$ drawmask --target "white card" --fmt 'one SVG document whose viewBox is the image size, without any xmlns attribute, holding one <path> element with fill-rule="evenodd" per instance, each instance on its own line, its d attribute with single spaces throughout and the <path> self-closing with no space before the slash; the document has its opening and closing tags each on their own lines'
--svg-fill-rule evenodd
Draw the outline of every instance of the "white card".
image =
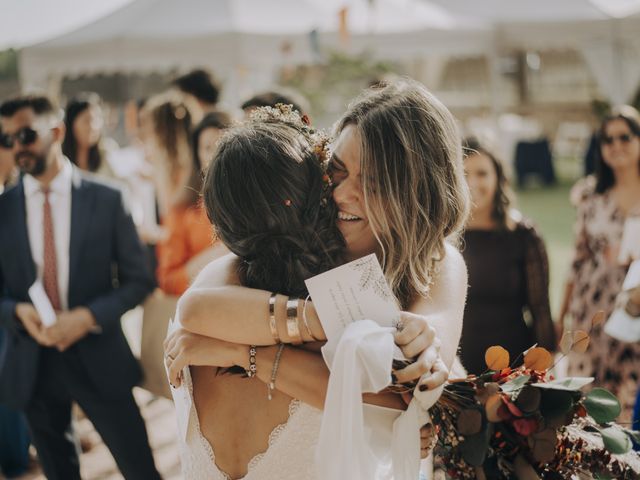
<svg viewBox="0 0 640 480">
<path fill-rule="evenodd" d="M 171 392 L 173 397 L 178 428 L 181 440 L 186 442 L 191 410 L 193 403 L 190 391 L 188 385 L 191 385 L 190 371 L 188 367 L 185 367 L 182 372 L 182 380 L 181 385 L 177 388 L 171 388 Z M 172 319 L 169 322 L 167 337 L 182 327 L 179 321 Z M 167 379 L 168 377 L 168 369 L 167 371 Z"/>
<path fill-rule="evenodd" d="M 629 316 L 624 309 L 619 308 L 614 310 L 604 327 L 604 332 L 610 336 L 615 338 L 622 342 L 633 343 L 640 341 L 640 319 Z"/>
<path fill-rule="evenodd" d="M 29 288 L 28 293 L 31 300 L 40 318 L 43 325 L 48 328 L 55 324 L 57 320 L 57 317 L 54 309 L 45 291 L 42 283 L 40 280 L 36 280 L 33 285 Z"/>
<path fill-rule="evenodd" d="M 321 323 L 328 339 L 341 335 L 346 326 L 355 321 L 367 319 L 375 321 L 382 326 L 391 327 L 396 325 L 400 317 L 400 310 L 393 294 L 385 278 L 381 267 L 375 255 L 371 254 L 311 278 L 305 281 Z"/>
</svg>

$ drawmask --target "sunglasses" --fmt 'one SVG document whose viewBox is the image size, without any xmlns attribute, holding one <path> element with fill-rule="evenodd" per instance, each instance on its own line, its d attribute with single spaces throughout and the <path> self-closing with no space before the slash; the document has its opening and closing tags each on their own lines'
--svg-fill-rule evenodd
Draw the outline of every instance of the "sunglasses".
<svg viewBox="0 0 640 480">
<path fill-rule="evenodd" d="M 602 143 L 607 145 L 611 145 L 617 140 L 624 144 L 628 144 L 633 139 L 635 135 L 629 134 L 620 134 L 622 135 L 614 136 L 603 136 L 602 139 Z"/>
<path fill-rule="evenodd" d="M 38 136 L 38 132 L 30 127 L 23 127 L 14 134 L 0 133 L 0 147 L 4 148 L 9 149 L 13 148 L 16 141 L 22 145 L 27 146 L 33 144 L 37 140 Z"/>
</svg>

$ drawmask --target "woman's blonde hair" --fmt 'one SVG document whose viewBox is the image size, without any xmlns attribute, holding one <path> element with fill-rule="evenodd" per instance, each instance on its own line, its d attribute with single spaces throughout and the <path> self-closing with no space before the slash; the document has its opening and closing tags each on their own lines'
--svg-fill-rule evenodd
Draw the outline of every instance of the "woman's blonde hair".
<svg viewBox="0 0 640 480">
<path fill-rule="evenodd" d="M 457 239 L 468 215 L 470 199 L 462 162 L 461 140 L 455 120 L 447 108 L 421 84 L 408 78 L 368 89 L 352 103 L 337 125 L 337 135 L 348 125 L 354 125 L 360 134 L 362 151 L 361 168 L 365 210 L 373 231 L 381 247 L 384 272 L 400 304 L 406 308 L 417 295 L 427 295 L 437 261 L 445 256 L 445 241 L 448 237 Z"/>
<path fill-rule="evenodd" d="M 144 108 L 149 111 L 155 136 L 157 149 L 154 154 L 162 187 L 167 189 L 169 197 L 167 201 L 168 205 L 192 205 L 200 198 L 201 181 L 196 187 L 189 185 L 193 172 L 199 176 L 200 172 L 194 172 L 191 142 L 191 134 L 192 122 L 190 112 L 180 97 L 171 93 L 159 95 L 151 99 Z"/>
</svg>

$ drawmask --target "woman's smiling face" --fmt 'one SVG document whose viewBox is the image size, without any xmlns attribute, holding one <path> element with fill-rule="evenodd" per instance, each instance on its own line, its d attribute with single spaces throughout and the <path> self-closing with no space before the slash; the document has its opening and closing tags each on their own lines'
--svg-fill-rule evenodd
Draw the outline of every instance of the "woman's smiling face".
<svg viewBox="0 0 640 480">
<path fill-rule="evenodd" d="M 348 124 L 340 133 L 333 145 L 333 154 L 330 166 L 330 171 L 334 185 L 333 198 L 338 208 L 337 225 L 345 240 L 348 258 L 355 259 L 376 252 L 378 245 L 366 213 L 361 175 L 361 136 L 354 124 Z"/>
</svg>

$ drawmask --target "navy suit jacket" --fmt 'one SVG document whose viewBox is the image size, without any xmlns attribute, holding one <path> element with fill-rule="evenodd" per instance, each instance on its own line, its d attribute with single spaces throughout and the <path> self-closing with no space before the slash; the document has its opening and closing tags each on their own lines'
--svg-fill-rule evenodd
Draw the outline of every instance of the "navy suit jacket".
<svg viewBox="0 0 640 480">
<path fill-rule="evenodd" d="M 155 282 L 148 266 L 143 248 L 119 190 L 81 172 L 74 167 L 71 203 L 71 218 L 68 302 L 69 309 L 81 306 L 87 307 L 93 314 L 103 333 L 88 335 L 73 346 L 100 395 L 114 398 L 131 389 L 141 378 L 141 370 L 128 345 L 120 326 L 120 317 L 128 310 L 140 303 L 153 290 Z M 42 347 L 31 338 L 15 315 L 15 305 L 20 302 L 29 302 L 28 290 L 37 277 L 31 253 L 26 220 L 26 208 L 23 184 L 21 180 L 15 187 L 0 196 L 0 328 L 4 328 L 4 362 L 0 366 L 0 402 L 16 409 L 24 409 L 31 398 L 38 376 L 38 362 Z"/>
</svg>

